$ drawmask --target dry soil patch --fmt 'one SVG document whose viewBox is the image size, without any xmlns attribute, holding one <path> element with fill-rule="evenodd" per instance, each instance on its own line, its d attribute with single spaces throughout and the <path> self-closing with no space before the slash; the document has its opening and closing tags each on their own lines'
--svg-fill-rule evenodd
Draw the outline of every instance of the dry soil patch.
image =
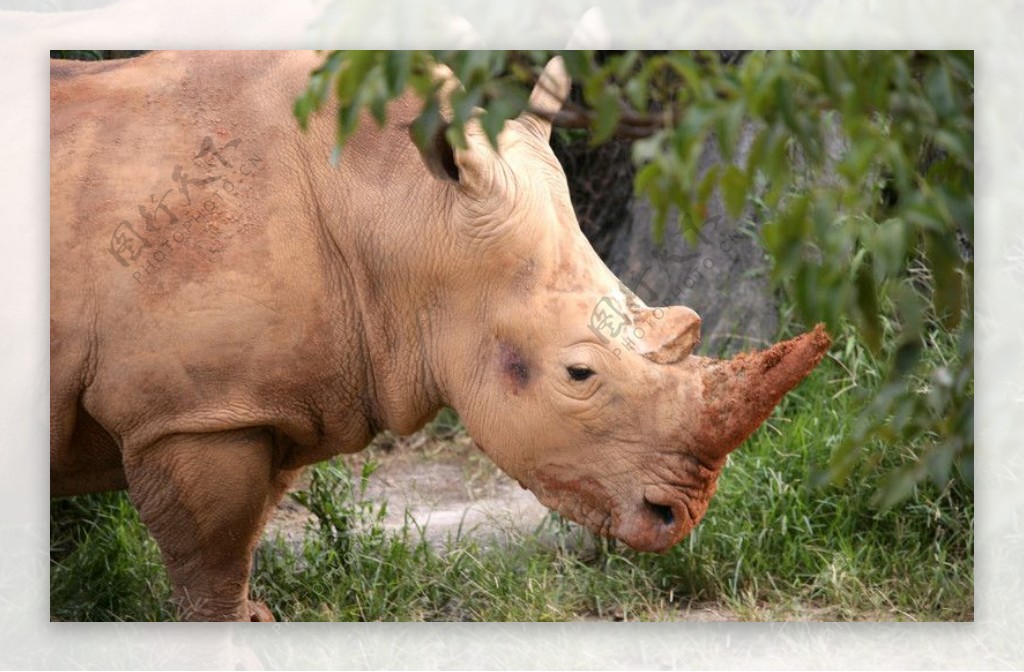
<svg viewBox="0 0 1024 672">
<path fill-rule="evenodd" d="M 540 527 L 549 513 L 532 494 L 502 472 L 474 447 L 470 439 L 463 434 L 442 438 L 421 432 L 407 437 L 380 436 L 368 449 L 357 455 L 345 458 L 357 474 L 368 459 L 378 465 L 367 483 L 366 498 L 376 504 L 387 503 L 384 527 L 394 532 L 408 525 L 414 530 L 422 530 L 431 544 L 441 548 L 449 538 L 471 538 L 483 542 L 506 539 L 519 533 L 531 533 Z M 305 508 L 286 496 L 278 507 L 267 528 L 266 535 L 272 538 L 279 534 L 296 545 L 301 541 L 305 526 L 315 520 Z M 296 489 L 308 486 L 308 475 L 297 482 Z"/>
</svg>

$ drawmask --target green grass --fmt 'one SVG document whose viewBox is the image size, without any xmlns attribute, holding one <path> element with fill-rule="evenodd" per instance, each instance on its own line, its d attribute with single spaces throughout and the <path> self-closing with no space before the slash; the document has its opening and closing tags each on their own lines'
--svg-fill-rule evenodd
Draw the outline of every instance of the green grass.
<svg viewBox="0 0 1024 672">
<path fill-rule="evenodd" d="M 156 546 L 125 493 L 118 492 L 52 500 L 50 512 L 50 589 L 51 619 L 63 621 L 103 621 L 120 620 L 143 621 L 170 620 L 174 616 L 169 602 L 170 588 Z"/>
<path fill-rule="evenodd" d="M 709 606 L 728 617 L 746 620 L 973 620 L 973 496 L 968 479 L 954 479 L 940 488 L 925 480 L 902 503 L 881 510 L 874 501 L 882 474 L 906 462 L 919 446 L 877 442 L 870 446 L 868 459 L 840 485 L 815 486 L 817 474 L 854 423 L 859 405 L 879 383 L 876 364 L 858 347 L 836 346 L 836 359 L 828 359 L 795 391 L 788 396 L 773 416 L 730 460 L 704 522 L 687 539 L 664 555 L 638 554 L 610 541 L 593 544 L 586 533 L 550 517 L 544 535 L 519 534 L 507 546 L 484 545 L 471 539 L 457 539 L 443 549 L 433 548 L 411 522 L 398 534 L 384 533 L 382 507 L 364 498 L 366 471 L 356 473 L 342 461 L 317 465 L 309 488 L 298 496 L 320 521 L 308 529 L 301 548 L 292 548 L 280 540 L 263 543 L 255 559 L 252 592 L 284 620 L 658 620 L 680 618 L 689 606 Z M 51 614 L 61 620 L 153 620 L 169 618 L 169 591 L 156 549 L 123 493 L 55 501 L 51 510 Z M 458 430 L 448 414 L 427 431 L 446 436 Z"/>
</svg>

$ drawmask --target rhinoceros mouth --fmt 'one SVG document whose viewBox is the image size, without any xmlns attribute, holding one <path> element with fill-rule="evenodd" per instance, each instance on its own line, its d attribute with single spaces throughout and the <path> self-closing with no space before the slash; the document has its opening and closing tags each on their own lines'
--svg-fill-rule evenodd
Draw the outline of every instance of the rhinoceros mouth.
<svg viewBox="0 0 1024 672">
<path fill-rule="evenodd" d="M 636 496 L 625 499 L 611 495 L 608 489 L 593 478 L 560 478 L 557 473 L 548 471 L 535 473 L 529 488 L 544 505 L 597 534 L 618 539 L 634 550 L 659 553 L 665 551 L 686 536 L 696 523 L 686 502 L 678 497 L 668 498 L 664 489 L 650 486 Z"/>
</svg>

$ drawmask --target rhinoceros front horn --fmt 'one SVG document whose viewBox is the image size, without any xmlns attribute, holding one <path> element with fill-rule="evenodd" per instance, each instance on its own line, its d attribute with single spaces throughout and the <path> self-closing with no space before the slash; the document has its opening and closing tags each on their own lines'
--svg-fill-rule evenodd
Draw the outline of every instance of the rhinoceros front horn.
<svg viewBox="0 0 1024 672">
<path fill-rule="evenodd" d="M 694 436 L 694 447 L 717 463 L 743 442 L 769 415 L 785 394 L 793 388 L 817 366 L 832 342 L 823 325 L 819 324 L 813 330 L 793 339 L 776 344 L 763 351 L 740 355 L 729 360 L 696 357 L 703 385 L 703 395 L 698 429 Z"/>
</svg>

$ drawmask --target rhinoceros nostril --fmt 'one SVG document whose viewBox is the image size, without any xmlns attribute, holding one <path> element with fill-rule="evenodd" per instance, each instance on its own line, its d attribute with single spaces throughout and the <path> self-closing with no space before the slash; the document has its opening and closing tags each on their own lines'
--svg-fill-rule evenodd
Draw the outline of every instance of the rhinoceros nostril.
<svg viewBox="0 0 1024 672">
<path fill-rule="evenodd" d="M 667 526 L 674 524 L 674 513 L 671 507 L 646 501 L 647 504 L 656 515 Z"/>
</svg>

